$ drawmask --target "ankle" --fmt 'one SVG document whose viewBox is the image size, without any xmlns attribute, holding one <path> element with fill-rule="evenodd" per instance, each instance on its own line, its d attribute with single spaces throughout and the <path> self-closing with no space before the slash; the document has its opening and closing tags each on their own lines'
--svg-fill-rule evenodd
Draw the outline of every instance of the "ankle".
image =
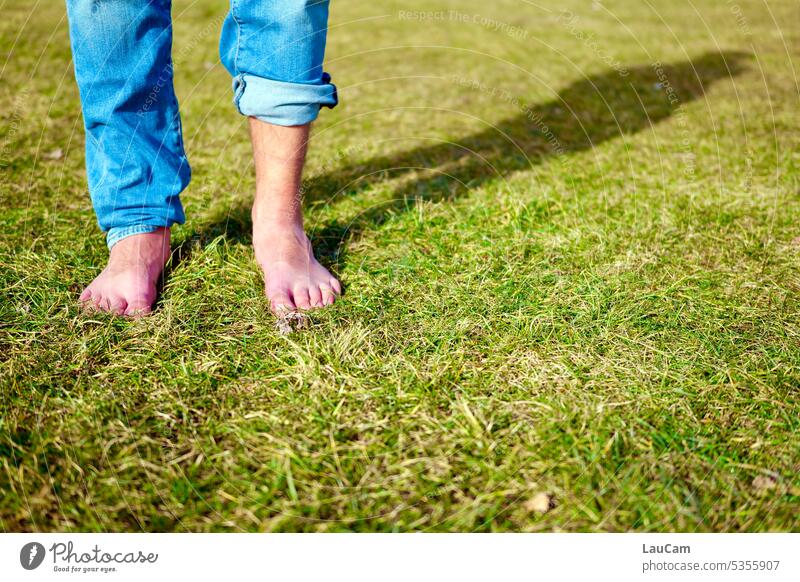
<svg viewBox="0 0 800 582">
<path fill-rule="evenodd" d="M 109 256 L 111 260 L 118 259 L 128 260 L 135 256 L 148 263 L 152 262 L 161 263 L 165 262 L 168 258 L 170 253 L 170 229 L 162 227 L 152 232 L 133 235 L 119 240 L 110 250 Z"/>
<path fill-rule="evenodd" d="M 254 204 L 251 214 L 254 228 L 260 230 L 303 230 L 303 216 L 299 208 L 276 206 L 272 206 L 265 204 Z"/>
</svg>

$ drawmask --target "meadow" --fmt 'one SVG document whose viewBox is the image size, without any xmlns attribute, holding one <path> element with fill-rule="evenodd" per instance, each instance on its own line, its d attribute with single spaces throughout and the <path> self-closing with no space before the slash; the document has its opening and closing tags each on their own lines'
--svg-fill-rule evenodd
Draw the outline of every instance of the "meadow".
<svg viewBox="0 0 800 582">
<path fill-rule="evenodd" d="M 108 252 L 91 210 L 83 164 L 84 134 L 63 3 L 37 0 L 1 0 L 0 73 L 0 531 L 797 531 L 800 518 L 800 279 L 799 86 L 800 10 L 794 0 L 579 1 L 476 0 L 332 2 L 326 67 L 339 89 L 340 104 L 315 122 L 304 187 L 307 227 L 320 259 L 342 280 L 346 294 L 332 308 L 313 312 L 306 327 L 284 334 L 269 310 L 250 244 L 250 206 L 254 181 L 245 121 L 231 105 L 230 78 L 219 62 L 217 41 L 227 2 L 180 0 L 173 2 L 175 79 L 193 180 L 182 196 L 189 220 L 173 230 L 173 253 L 153 315 L 136 320 L 80 313 L 76 296 L 103 266 Z"/>
</svg>

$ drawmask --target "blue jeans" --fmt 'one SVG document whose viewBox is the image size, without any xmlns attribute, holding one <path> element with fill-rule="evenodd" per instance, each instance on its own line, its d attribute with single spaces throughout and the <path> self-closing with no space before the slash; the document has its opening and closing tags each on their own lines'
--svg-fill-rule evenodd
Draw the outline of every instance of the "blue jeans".
<svg viewBox="0 0 800 582">
<path fill-rule="evenodd" d="M 189 182 L 191 173 L 183 145 L 180 116 L 173 88 L 171 0 L 66 0 L 75 72 L 79 88 L 86 133 L 86 165 L 90 192 L 100 228 L 107 233 L 108 248 L 123 238 L 184 222 L 185 218 L 179 195 Z M 233 77 L 233 100 L 240 113 L 273 124 L 291 126 L 308 124 L 316 118 L 321 106 L 334 107 L 337 102 L 336 88 L 322 68 L 327 32 L 328 0 L 231 0 L 230 10 L 222 26 L 220 49 L 221 61 Z"/>
</svg>

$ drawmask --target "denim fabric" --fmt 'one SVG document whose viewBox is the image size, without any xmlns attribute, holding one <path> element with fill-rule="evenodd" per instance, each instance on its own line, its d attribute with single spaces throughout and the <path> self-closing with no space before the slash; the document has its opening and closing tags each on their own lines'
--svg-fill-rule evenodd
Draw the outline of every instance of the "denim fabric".
<svg viewBox="0 0 800 582">
<path fill-rule="evenodd" d="M 220 55 L 223 64 L 233 77 L 234 102 L 241 113 L 278 125 L 303 125 L 312 121 L 317 117 L 321 106 L 334 107 L 337 102 L 336 89 L 322 69 L 328 18 L 328 0 L 231 0 L 231 9 L 223 24 L 220 45 Z"/>
<path fill-rule="evenodd" d="M 183 147 L 180 115 L 173 87 L 171 0 L 66 0 L 75 72 L 80 93 L 86 134 L 86 166 L 90 192 L 100 228 L 106 233 L 109 247 L 123 238 L 184 222 L 185 218 L 179 195 L 190 181 L 190 169 Z M 322 69 L 327 30 L 328 0 L 231 0 L 230 10 L 223 24 L 220 46 L 221 61 L 233 77 L 234 103 L 242 114 L 280 125 L 304 125 L 316 119 L 321 106 L 334 107 L 337 102 L 336 88 Z"/>
</svg>

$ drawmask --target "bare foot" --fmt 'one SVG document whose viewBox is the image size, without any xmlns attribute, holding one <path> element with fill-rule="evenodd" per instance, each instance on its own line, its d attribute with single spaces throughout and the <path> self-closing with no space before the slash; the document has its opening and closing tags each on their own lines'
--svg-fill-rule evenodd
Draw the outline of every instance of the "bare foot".
<svg viewBox="0 0 800 582">
<path fill-rule="evenodd" d="M 281 317 L 297 309 L 305 310 L 330 305 L 341 292 L 340 282 L 316 260 L 309 240 L 304 231 L 301 194 L 302 190 L 301 178 L 309 136 L 309 124 L 298 126 L 278 126 L 250 118 L 250 126 L 256 173 L 256 190 L 252 213 L 253 223 L 253 240 L 256 258 L 264 273 L 266 292 L 272 312 Z"/>
<path fill-rule="evenodd" d="M 82 293 L 79 299 L 85 309 L 105 311 L 119 315 L 137 316 L 149 313 L 156 298 L 156 284 L 170 253 L 170 232 L 168 228 L 161 228 L 153 232 L 126 237 L 115 244 L 111 250 L 108 264 L 105 268 Z"/>
<path fill-rule="evenodd" d="M 337 279 L 315 259 L 310 241 L 300 226 L 275 224 L 256 220 L 254 215 L 254 247 L 256 258 L 264 273 L 266 292 L 272 312 L 280 316 L 296 309 L 306 310 L 330 305 L 341 292 L 341 285 Z"/>
</svg>

